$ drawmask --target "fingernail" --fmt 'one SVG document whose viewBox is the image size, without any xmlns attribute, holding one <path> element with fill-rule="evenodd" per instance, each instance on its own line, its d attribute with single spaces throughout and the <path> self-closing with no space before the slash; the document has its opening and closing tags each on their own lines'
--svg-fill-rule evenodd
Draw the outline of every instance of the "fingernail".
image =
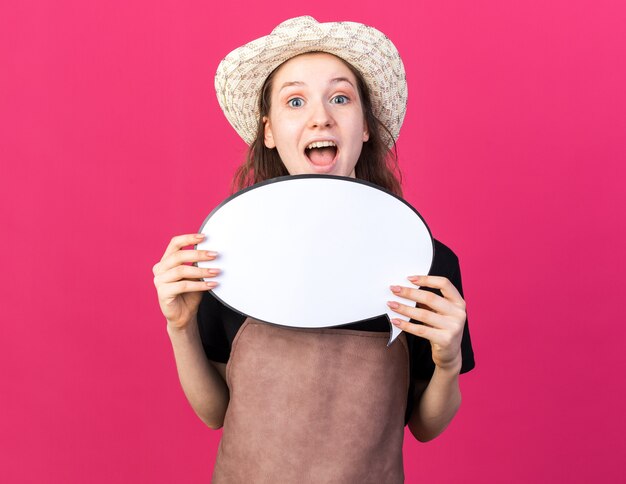
<svg viewBox="0 0 626 484">
<path fill-rule="evenodd" d="M 217 256 L 217 252 L 213 251 L 206 251 L 206 256 L 209 257 L 215 257 Z"/>
<path fill-rule="evenodd" d="M 396 302 L 392 301 L 388 301 L 387 304 L 390 308 L 395 309 L 399 308 L 399 304 Z"/>
<path fill-rule="evenodd" d="M 420 279 L 421 276 L 413 275 L 415 276 L 409 276 L 408 279 L 409 280 L 412 282 Z"/>
<path fill-rule="evenodd" d="M 399 286 L 394 285 L 390 286 L 391 291 L 395 293 L 399 293 L 401 291 L 401 287 Z"/>
<path fill-rule="evenodd" d="M 210 268 L 212 269 L 208 269 L 208 273 L 213 275 L 218 274 L 221 272 L 220 269 L 216 268 Z"/>
<path fill-rule="evenodd" d="M 210 288 L 213 288 L 217 286 L 218 284 L 218 283 L 214 281 L 209 281 L 211 282 L 206 282 L 206 286 Z"/>
<path fill-rule="evenodd" d="M 393 325 L 398 326 L 401 324 L 400 320 L 396 319 L 392 319 L 391 322 Z"/>
<path fill-rule="evenodd" d="M 195 237 L 197 239 L 202 239 L 204 238 L 204 234 L 196 234 Z"/>
</svg>

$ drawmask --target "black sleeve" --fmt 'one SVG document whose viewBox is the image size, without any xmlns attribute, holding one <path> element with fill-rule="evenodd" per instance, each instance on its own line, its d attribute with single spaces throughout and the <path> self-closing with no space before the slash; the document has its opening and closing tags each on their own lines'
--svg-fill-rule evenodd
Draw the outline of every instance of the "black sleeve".
<svg viewBox="0 0 626 484">
<path fill-rule="evenodd" d="M 197 318 L 200 335 L 203 347 L 208 359 L 218 362 L 225 363 L 228 361 L 231 345 L 226 333 L 224 322 L 224 313 L 227 308 L 216 298 L 208 292 L 205 292 L 199 305 Z"/>
<path fill-rule="evenodd" d="M 428 340 L 407 334 L 407 341 L 412 354 L 411 369 L 411 380 L 430 380 L 435 368 L 432 358 L 431 346 Z M 453 251 L 439 241 L 435 240 L 435 255 L 429 275 L 446 276 L 463 296 L 463 292 L 459 262 Z M 468 320 L 464 327 L 461 345 L 462 361 L 461 374 L 473 369 L 475 365 L 474 356 L 470 337 Z M 441 295 L 441 291 L 424 287 L 423 289 Z M 412 323 L 419 323 L 412 319 Z"/>
</svg>

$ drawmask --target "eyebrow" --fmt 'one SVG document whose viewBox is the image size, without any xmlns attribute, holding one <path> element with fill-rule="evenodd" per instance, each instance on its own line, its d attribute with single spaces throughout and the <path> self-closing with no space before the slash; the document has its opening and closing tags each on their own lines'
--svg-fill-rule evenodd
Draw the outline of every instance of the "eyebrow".
<svg viewBox="0 0 626 484">
<path fill-rule="evenodd" d="M 284 84 L 280 87 L 279 92 L 283 89 L 288 87 L 297 86 L 305 86 L 306 84 L 305 82 L 299 81 L 289 81 L 284 83 L 282 83 Z M 342 82 L 346 82 L 349 84 L 354 88 L 353 84 L 348 78 L 344 77 L 339 77 L 331 79 L 330 84 L 334 84 Z"/>
</svg>

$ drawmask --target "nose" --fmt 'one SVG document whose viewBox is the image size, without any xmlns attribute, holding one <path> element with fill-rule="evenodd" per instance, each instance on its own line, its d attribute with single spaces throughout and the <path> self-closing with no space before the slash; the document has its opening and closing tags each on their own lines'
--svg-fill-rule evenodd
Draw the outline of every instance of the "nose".
<svg viewBox="0 0 626 484">
<path fill-rule="evenodd" d="M 328 127 L 332 126 L 333 122 L 334 122 L 331 114 L 328 108 L 324 102 L 321 101 L 316 103 L 312 106 L 312 108 L 309 125 L 313 128 Z"/>
</svg>

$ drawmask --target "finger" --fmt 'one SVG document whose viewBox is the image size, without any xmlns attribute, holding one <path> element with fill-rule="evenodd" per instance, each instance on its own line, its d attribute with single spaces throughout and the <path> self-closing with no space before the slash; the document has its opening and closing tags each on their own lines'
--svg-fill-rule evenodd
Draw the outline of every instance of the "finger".
<svg viewBox="0 0 626 484">
<path fill-rule="evenodd" d="M 455 286 L 450 282 L 448 278 L 440 276 L 408 276 L 409 281 L 416 285 L 439 289 L 441 292 L 444 298 L 448 299 L 456 304 L 465 305 L 465 301 Z"/>
<path fill-rule="evenodd" d="M 210 282 L 198 281 L 183 280 L 177 282 L 161 285 L 158 290 L 159 298 L 163 300 L 166 299 L 173 298 L 180 294 L 192 292 L 203 292 L 214 288 L 219 284 L 215 281 L 208 281 Z"/>
<path fill-rule="evenodd" d="M 426 339 L 431 341 L 435 338 L 439 338 L 437 333 L 442 332 L 442 330 L 425 325 L 412 323 L 401 319 L 392 319 L 391 322 L 401 330 L 415 335 Z"/>
<path fill-rule="evenodd" d="M 158 273 L 163 273 L 177 266 L 187 263 L 215 260 L 217 256 L 217 252 L 213 251 L 195 250 L 179 250 L 160 262 L 157 270 Z"/>
<path fill-rule="evenodd" d="M 413 307 L 401 304 L 395 301 L 388 301 L 387 305 L 393 311 L 433 327 L 438 328 L 451 328 L 452 326 L 451 322 L 447 320 L 445 316 L 439 314 L 427 309 Z"/>
<path fill-rule="evenodd" d="M 437 345 L 443 348 L 448 348 L 456 344 L 454 336 L 451 332 L 442 329 L 434 328 L 421 324 L 417 324 L 399 319 L 393 319 L 392 323 L 403 331 L 410 333 L 428 340 L 434 345 Z"/>
<path fill-rule="evenodd" d="M 400 286 L 390 286 L 391 291 L 397 296 L 414 301 L 420 306 L 425 306 L 441 314 L 453 314 L 459 311 L 459 307 L 448 300 L 430 291 Z"/>
<path fill-rule="evenodd" d="M 184 265 L 180 265 L 154 277 L 154 281 L 157 286 L 161 284 L 179 281 L 185 279 L 198 279 L 214 277 L 221 272 L 219 268 L 202 268 L 194 266 Z"/>
<path fill-rule="evenodd" d="M 184 247 L 197 244 L 204 239 L 204 234 L 186 234 L 173 237 L 170 242 L 165 251 L 161 261 L 163 261 L 171 255 L 176 252 L 180 250 Z"/>
</svg>

